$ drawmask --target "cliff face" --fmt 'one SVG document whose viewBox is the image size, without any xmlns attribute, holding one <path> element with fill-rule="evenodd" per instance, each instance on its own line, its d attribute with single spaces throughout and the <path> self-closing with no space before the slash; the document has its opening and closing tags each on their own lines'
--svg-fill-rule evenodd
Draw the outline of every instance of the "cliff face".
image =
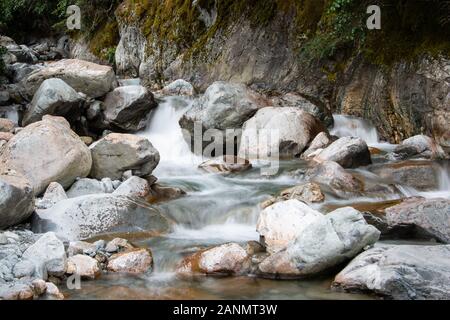
<svg viewBox="0 0 450 320">
<path fill-rule="evenodd" d="M 450 61 L 449 40 L 442 33 L 442 39 L 435 39 L 425 30 L 419 30 L 413 38 L 401 42 L 402 34 L 396 34 L 389 41 L 377 43 L 377 39 L 387 37 L 387 31 L 365 31 L 364 36 L 356 37 L 359 28 L 336 30 L 335 23 L 365 17 L 365 8 L 354 1 L 306 1 L 296 0 L 276 1 L 200 0 L 196 1 L 178 0 L 139 1 L 135 0 L 126 0 L 119 5 L 115 11 L 120 37 L 115 53 L 116 68 L 119 74 L 141 77 L 145 83 L 152 85 L 180 78 L 190 81 L 202 91 L 215 80 L 242 82 L 267 93 L 296 92 L 316 103 L 325 106 L 334 112 L 360 116 L 372 120 L 383 138 L 392 142 L 398 142 L 407 137 L 421 133 L 434 136 L 443 147 L 450 147 Z M 331 7 L 339 2 L 353 12 L 347 15 Z M 387 28 L 392 27 L 396 16 L 384 24 Z M 383 46 L 387 48 L 390 52 L 383 52 Z M 360 43 L 365 40 L 365 47 Z"/>
</svg>

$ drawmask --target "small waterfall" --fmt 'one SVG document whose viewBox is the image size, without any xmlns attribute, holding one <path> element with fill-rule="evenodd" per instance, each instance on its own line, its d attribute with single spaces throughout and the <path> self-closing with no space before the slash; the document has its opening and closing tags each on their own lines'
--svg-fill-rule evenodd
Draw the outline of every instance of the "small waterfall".
<svg viewBox="0 0 450 320">
<path fill-rule="evenodd" d="M 155 172 L 158 176 L 164 176 L 168 174 L 172 174 L 180 169 L 184 168 L 183 173 L 186 173 L 186 169 L 196 167 L 201 161 L 200 157 L 195 156 L 191 151 L 184 139 L 182 133 L 179 123 L 181 116 L 192 106 L 192 100 L 182 97 L 174 96 L 172 97 L 165 97 L 154 112 L 147 127 L 140 135 L 145 137 L 151 141 L 155 148 L 159 151 L 161 158 L 160 163 Z"/>
<path fill-rule="evenodd" d="M 334 122 L 334 127 L 330 131 L 331 134 L 340 137 L 349 136 L 358 137 L 364 140 L 368 145 L 379 144 L 379 137 L 376 129 L 370 122 L 363 119 L 351 116 L 333 114 Z"/>
</svg>

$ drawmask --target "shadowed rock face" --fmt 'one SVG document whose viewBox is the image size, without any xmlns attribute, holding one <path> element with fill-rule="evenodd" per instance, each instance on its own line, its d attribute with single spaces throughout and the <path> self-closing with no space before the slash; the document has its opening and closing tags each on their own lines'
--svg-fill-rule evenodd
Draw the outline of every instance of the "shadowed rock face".
<svg viewBox="0 0 450 320">
<path fill-rule="evenodd" d="M 29 181 L 19 175 L 13 175 L 0 175 L 0 230 L 19 223 L 28 218 L 32 213 L 34 209 L 34 193 Z"/>
<path fill-rule="evenodd" d="M 402 202 L 402 203 L 386 209 L 386 218 L 389 228 L 395 228 L 406 227 L 413 228 L 417 237 L 422 238 L 432 238 L 444 243 L 450 243 L 450 200 L 437 198 L 438 199 L 430 199 L 412 198 Z"/>
<path fill-rule="evenodd" d="M 148 121 L 148 117 L 152 109 L 154 109 L 157 105 L 152 93 L 144 87 L 136 85 L 131 85 L 117 88 L 106 95 L 104 102 L 105 107 L 105 111 L 103 112 L 105 120 L 110 126 L 118 128 L 127 132 L 135 132 L 144 128 Z"/>
<path fill-rule="evenodd" d="M 450 281 L 448 275 L 450 271 L 450 245 L 429 246 L 399 245 L 397 246 L 388 246 L 376 247 L 365 252 L 356 257 L 348 266 L 337 275 L 333 283 L 333 287 L 339 290 L 372 292 L 389 298 L 421 300 L 428 299 L 450 299 Z"/>
</svg>

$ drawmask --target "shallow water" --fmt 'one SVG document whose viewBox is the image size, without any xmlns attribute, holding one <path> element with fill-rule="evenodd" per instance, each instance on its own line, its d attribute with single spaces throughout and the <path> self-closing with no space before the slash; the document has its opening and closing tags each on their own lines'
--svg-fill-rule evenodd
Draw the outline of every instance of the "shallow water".
<svg viewBox="0 0 450 320">
<path fill-rule="evenodd" d="M 169 97 L 162 102 L 154 114 L 147 129 L 139 134 L 148 138 L 161 153 L 161 161 L 154 173 L 162 184 L 181 188 L 187 192 L 186 196 L 157 206 L 161 211 L 176 222 L 172 232 L 164 236 L 152 237 L 145 233 L 120 235 L 128 238 L 136 245 L 150 248 L 153 252 L 155 269 L 152 274 L 135 276 L 111 274 L 102 276 L 99 280 L 82 282 L 82 290 L 64 291 L 69 299 L 286 299 L 372 299 L 369 295 L 357 294 L 346 294 L 330 290 L 331 277 L 319 279 L 282 281 L 244 277 L 219 278 L 215 277 L 200 277 L 193 279 L 182 279 L 175 276 L 174 270 L 184 256 L 205 247 L 230 242 L 244 243 L 251 240 L 259 240 L 255 228 L 260 208 L 260 203 L 287 187 L 302 183 L 302 172 L 308 167 L 308 163 L 302 160 L 282 161 L 277 175 L 268 177 L 260 174 L 260 167 L 256 166 L 250 171 L 236 175 L 223 176 L 204 173 L 196 167 L 203 159 L 193 156 L 183 138 L 178 122 L 179 118 L 192 105 L 190 100 L 178 97 Z M 325 203 L 313 206 L 325 213 L 333 207 L 340 207 L 348 205 L 375 206 L 379 202 L 392 201 L 410 195 L 417 195 L 418 191 L 397 185 L 398 192 L 373 196 L 364 196 L 347 200 L 327 194 Z M 333 134 L 358 136 L 388 151 L 392 149 L 391 145 L 380 143 L 375 129 L 367 123 L 359 119 L 335 116 L 336 125 L 342 127 L 333 129 Z M 439 190 L 419 194 L 428 197 L 433 197 L 442 194 L 449 196 L 448 163 L 442 165 Z M 353 171 L 367 182 L 384 183 L 377 176 L 362 168 Z M 385 160 L 374 158 L 375 162 Z"/>
</svg>

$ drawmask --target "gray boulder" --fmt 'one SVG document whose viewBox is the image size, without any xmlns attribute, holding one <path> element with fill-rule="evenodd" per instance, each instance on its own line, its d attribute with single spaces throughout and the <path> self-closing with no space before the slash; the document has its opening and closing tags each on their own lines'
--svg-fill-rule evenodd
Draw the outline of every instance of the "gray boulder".
<svg viewBox="0 0 450 320">
<path fill-rule="evenodd" d="M 159 162 L 160 158 L 159 152 L 154 148 L 149 140 L 145 138 L 129 134 L 110 133 L 105 137 L 90 146 L 92 154 L 93 162 L 91 177 L 98 179 L 107 177 L 113 179 L 121 179 L 124 172 L 131 170 L 133 175 L 140 176 L 150 175 Z"/>
<path fill-rule="evenodd" d="M 139 177 L 132 176 L 121 184 L 113 193 L 114 195 L 121 196 L 125 196 L 133 198 L 146 198 L 150 193 L 150 185 L 148 181 Z"/>
<path fill-rule="evenodd" d="M 361 166 L 365 166 L 372 163 L 370 153 L 367 145 L 362 139 L 353 137 L 342 137 L 331 144 L 318 154 L 314 159 L 314 160 L 318 162 L 329 161 L 334 161 L 341 165 L 342 167 L 347 168 L 353 168 Z"/>
<path fill-rule="evenodd" d="M 318 134 L 317 135 L 310 144 L 307 149 L 302 155 L 303 158 L 306 158 L 313 157 L 319 153 L 324 149 L 330 145 L 334 140 L 331 138 L 329 134 L 325 132 L 322 132 Z"/>
<path fill-rule="evenodd" d="M 269 105 L 269 101 L 259 94 L 251 90 L 242 84 L 237 84 L 218 81 L 210 85 L 202 96 L 194 102 L 192 108 L 185 113 L 180 120 L 180 124 L 182 128 L 188 130 L 193 136 L 194 130 L 194 123 L 199 122 L 204 130 L 211 129 L 225 130 L 228 129 L 240 129 L 244 123 L 254 115 L 258 109 Z"/>
<path fill-rule="evenodd" d="M 116 127 L 129 132 L 136 132 L 146 127 L 150 113 L 157 105 L 152 93 L 144 87 L 139 85 L 132 85 L 130 86 L 118 87 L 106 95 L 104 102 L 105 109 L 103 112 L 105 121 L 112 127 Z"/>
<path fill-rule="evenodd" d="M 114 186 L 112 180 L 108 178 L 104 178 L 101 180 L 91 179 L 87 178 L 83 178 L 76 181 L 70 188 L 67 192 L 67 196 L 70 198 L 73 198 L 86 195 L 93 194 L 112 193 L 114 190 Z"/>
<path fill-rule="evenodd" d="M 326 215 L 319 214 L 312 212 L 306 212 L 299 220 L 299 225 L 295 240 L 289 243 L 286 249 L 270 255 L 259 264 L 259 271 L 262 275 L 285 278 L 299 278 L 316 275 L 327 271 L 352 258 L 362 251 L 365 247 L 373 244 L 379 239 L 380 233 L 375 227 L 367 224 L 360 212 L 350 207 L 345 207 L 334 211 Z"/>
<path fill-rule="evenodd" d="M 418 157 L 430 159 L 438 159 L 445 158 L 445 153 L 440 145 L 436 143 L 434 139 L 424 135 L 417 135 L 404 140 L 399 144 L 394 151 L 394 158 L 401 159 L 405 159 L 411 157 Z"/>
<path fill-rule="evenodd" d="M 439 168 L 435 163 L 428 161 L 402 161 L 404 162 L 385 163 L 371 167 L 370 170 L 388 182 L 405 186 L 409 186 L 422 191 L 436 189 L 439 187 Z"/>
<path fill-rule="evenodd" d="M 305 148 L 315 137 L 319 133 L 326 130 L 322 123 L 309 113 L 294 107 L 267 107 L 259 110 L 252 118 L 244 123 L 238 157 L 249 159 L 254 158 L 266 158 L 277 153 L 282 157 L 292 157 L 299 156 L 303 152 Z"/>
<path fill-rule="evenodd" d="M 325 161 L 306 171 L 306 179 L 312 182 L 314 182 L 320 185 L 322 189 L 330 192 L 340 197 L 345 198 L 359 194 L 361 194 L 364 190 L 364 186 L 362 182 L 337 163 L 332 161 Z"/>
<path fill-rule="evenodd" d="M 30 182 L 36 195 L 41 194 L 51 182 L 58 182 L 64 187 L 68 187 L 75 181 L 77 177 L 84 177 L 88 175 L 91 169 L 92 163 L 92 159 L 90 150 L 76 134 L 70 129 L 70 125 L 64 118 L 49 116 L 44 116 L 43 120 L 29 125 L 14 136 L 2 149 L 0 156 L 0 167 L 4 170 L 12 168 L 24 175 Z"/>
<path fill-rule="evenodd" d="M 36 201 L 36 208 L 39 209 L 47 209 L 51 207 L 57 203 L 58 202 L 67 199 L 67 195 L 64 189 L 60 184 L 56 182 L 52 182 L 47 188 L 42 198 Z"/>
<path fill-rule="evenodd" d="M 71 241 L 89 238 L 93 236 L 109 232 L 118 232 L 145 231 L 164 232 L 168 231 L 170 222 L 154 208 L 150 206 L 145 202 L 135 201 L 127 197 L 108 194 L 98 194 L 78 197 L 58 202 L 56 205 L 46 210 L 38 210 L 33 220 L 32 227 L 34 232 L 44 232 L 53 231 L 60 237 Z"/>
<path fill-rule="evenodd" d="M 409 245 L 398 245 L 394 246 L 378 246 L 359 255 L 344 269 L 334 278 L 333 287 L 338 290 L 371 292 L 391 299 L 412 300 L 422 300 L 433 299 L 446 300 L 450 299 L 450 245 L 429 246 Z"/>
<path fill-rule="evenodd" d="M 64 81 L 71 87 L 78 92 L 82 92 L 92 98 L 96 98 L 101 97 L 116 87 L 116 79 L 113 69 L 109 66 L 100 65 L 82 60 L 72 59 L 64 59 L 59 61 L 47 64 L 44 68 L 33 72 L 20 82 L 28 97 L 32 98 L 44 80 L 51 78 L 58 78 Z"/>
<path fill-rule="evenodd" d="M 64 116 L 69 119 L 75 119 L 81 115 L 84 98 L 62 80 L 55 78 L 51 79 L 48 79 L 43 82 L 34 96 L 25 113 L 21 124 L 24 126 L 41 120 L 44 115 Z"/>
<path fill-rule="evenodd" d="M 10 173 L 9 175 L 0 175 L 0 229 L 3 229 L 19 223 L 28 218 L 34 210 L 34 193 L 29 181 L 19 175 Z"/>
<path fill-rule="evenodd" d="M 326 106 L 317 101 L 317 104 L 310 101 L 297 94 L 293 93 L 288 93 L 281 96 L 277 96 L 271 99 L 274 107 L 295 107 L 305 111 L 309 113 L 322 122 L 328 127 L 333 124 L 333 118 L 332 114 Z"/>
<path fill-rule="evenodd" d="M 193 96 L 195 93 L 194 87 L 188 82 L 182 79 L 179 79 L 172 82 L 166 86 L 161 90 L 161 93 L 165 95 L 178 95 L 189 96 Z"/>
<path fill-rule="evenodd" d="M 43 235 L 23 253 L 21 261 L 14 268 L 14 272 L 17 277 L 30 276 L 38 277 L 40 279 L 46 280 L 49 275 L 60 276 L 64 275 L 67 267 L 67 257 L 65 251 L 64 244 L 56 236 L 53 232 L 48 232 Z M 23 270 L 27 271 L 27 265 L 31 263 L 33 266 L 33 273 L 29 274 L 25 273 L 21 274 Z"/>
<path fill-rule="evenodd" d="M 418 238 L 432 238 L 444 243 L 450 243 L 450 200 L 438 198 L 434 199 L 412 198 L 405 200 L 399 204 L 386 209 L 386 220 L 389 228 L 393 229 L 409 227 Z"/>
</svg>

